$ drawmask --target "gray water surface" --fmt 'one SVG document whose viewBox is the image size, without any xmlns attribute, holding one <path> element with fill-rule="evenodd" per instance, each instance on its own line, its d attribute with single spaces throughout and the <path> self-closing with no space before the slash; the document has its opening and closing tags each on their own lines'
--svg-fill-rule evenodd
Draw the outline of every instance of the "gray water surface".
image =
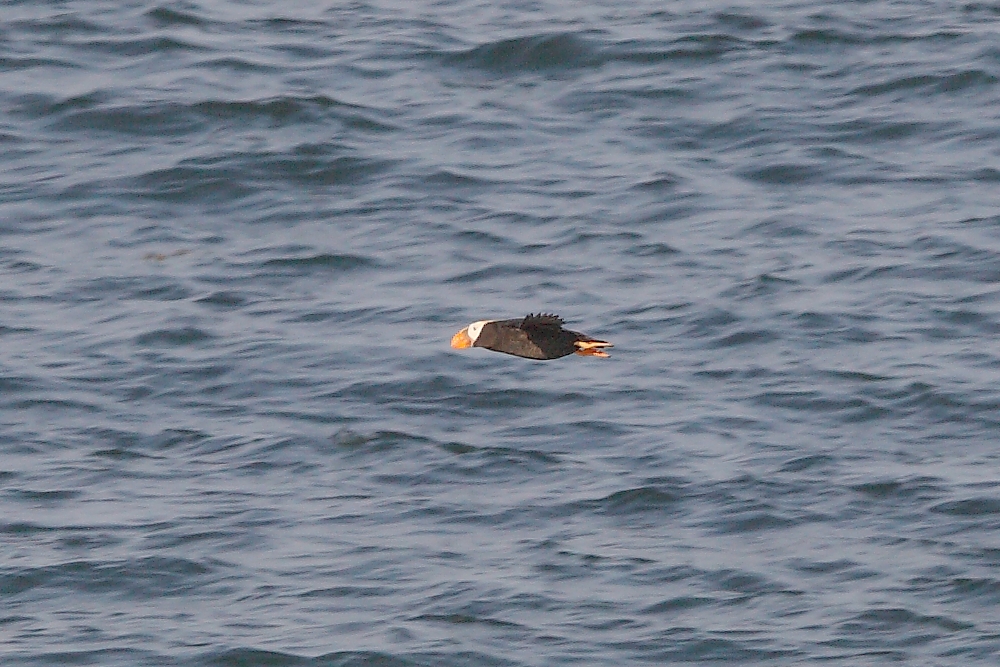
<svg viewBox="0 0 1000 667">
<path fill-rule="evenodd" d="M 4 665 L 509 666 L 670 664 L 995 665 L 1000 657 L 1000 126 L 1000 4 L 935 2 L 604 3 L 107 1 L 7 2 L 0 12 L 0 660 Z M 615 343 L 610 360 L 572 357 L 545 363 L 447 346 L 452 334 L 473 320 L 558 312 L 572 328 Z"/>
</svg>

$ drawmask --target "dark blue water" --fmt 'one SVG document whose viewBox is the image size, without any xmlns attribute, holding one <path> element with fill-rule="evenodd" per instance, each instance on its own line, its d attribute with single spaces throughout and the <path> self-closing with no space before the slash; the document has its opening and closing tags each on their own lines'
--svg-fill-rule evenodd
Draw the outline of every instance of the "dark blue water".
<svg viewBox="0 0 1000 667">
<path fill-rule="evenodd" d="M 0 657 L 2 665 L 168 665 L 509 666 L 667 664 L 998 665 L 1000 648 L 1000 5 L 994 2 L 577 3 L 541 2 L 76 2 L 6 2 L 0 9 Z M 609 360 L 574 357 L 542 363 L 447 344 L 469 321 L 559 312 L 572 328 L 616 343 Z"/>
</svg>

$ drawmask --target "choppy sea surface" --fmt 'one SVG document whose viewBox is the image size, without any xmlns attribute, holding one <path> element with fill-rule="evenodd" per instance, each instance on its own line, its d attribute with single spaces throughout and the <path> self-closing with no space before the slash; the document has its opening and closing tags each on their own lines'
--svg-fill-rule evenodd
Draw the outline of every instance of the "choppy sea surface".
<svg viewBox="0 0 1000 667">
<path fill-rule="evenodd" d="M 294 666 L 507 666 L 677 664 L 998 665 L 1000 650 L 1000 2 L 342 2 L 32 0 L 0 6 L 0 663 L 5 665 Z M 611 358 L 536 362 L 480 350 L 452 351 L 449 337 L 472 320 L 558 312 L 572 328 L 615 343 Z"/>
</svg>

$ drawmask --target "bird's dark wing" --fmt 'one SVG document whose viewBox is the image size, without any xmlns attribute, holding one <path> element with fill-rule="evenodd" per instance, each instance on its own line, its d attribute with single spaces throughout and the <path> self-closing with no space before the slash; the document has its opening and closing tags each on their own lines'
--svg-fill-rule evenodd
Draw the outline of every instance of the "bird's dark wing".
<svg viewBox="0 0 1000 667">
<path fill-rule="evenodd" d="M 538 348 L 539 354 L 536 358 L 553 359 L 562 357 L 572 353 L 576 350 L 573 343 L 577 335 L 562 328 L 563 319 L 555 315 L 543 314 L 526 316 L 521 324 L 520 329 L 526 334 L 532 345 Z"/>
<path fill-rule="evenodd" d="M 539 316 L 531 315 L 525 318 L 497 321 L 487 324 L 481 333 L 477 346 L 522 357 L 541 360 L 556 358 L 572 351 L 564 351 L 560 348 L 559 353 L 554 353 L 552 342 L 558 339 L 563 332 L 559 324 L 560 320 L 554 316 Z"/>
<path fill-rule="evenodd" d="M 540 314 L 535 315 L 530 314 L 523 318 L 520 324 L 520 328 L 524 329 L 539 328 L 547 328 L 552 327 L 559 328 L 563 325 L 564 321 L 561 317 L 551 314 Z"/>
<path fill-rule="evenodd" d="M 543 360 L 549 358 L 547 352 L 541 347 L 533 339 L 530 331 L 522 330 L 515 325 L 504 330 L 502 334 L 502 339 L 488 345 L 489 349 L 526 358 Z"/>
</svg>

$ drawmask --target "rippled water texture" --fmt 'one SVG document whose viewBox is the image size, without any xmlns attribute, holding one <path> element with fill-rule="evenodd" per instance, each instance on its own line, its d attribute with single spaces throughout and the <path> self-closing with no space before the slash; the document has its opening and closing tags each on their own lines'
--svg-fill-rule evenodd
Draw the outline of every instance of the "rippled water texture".
<svg viewBox="0 0 1000 667">
<path fill-rule="evenodd" d="M 567 2 L 184 2 L 81 0 L 5 2 L 0 10 L 0 655 L 2 665 L 170 665 L 507 666 L 672 664 L 989 665 L 1000 661 L 1000 147 L 998 2 L 571 3 Z M 453 333 L 475 319 L 559 312 L 572 328 L 616 343 L 609 360 L 574 357 L 543 363 L 447 345 Z"/>
</svg>

